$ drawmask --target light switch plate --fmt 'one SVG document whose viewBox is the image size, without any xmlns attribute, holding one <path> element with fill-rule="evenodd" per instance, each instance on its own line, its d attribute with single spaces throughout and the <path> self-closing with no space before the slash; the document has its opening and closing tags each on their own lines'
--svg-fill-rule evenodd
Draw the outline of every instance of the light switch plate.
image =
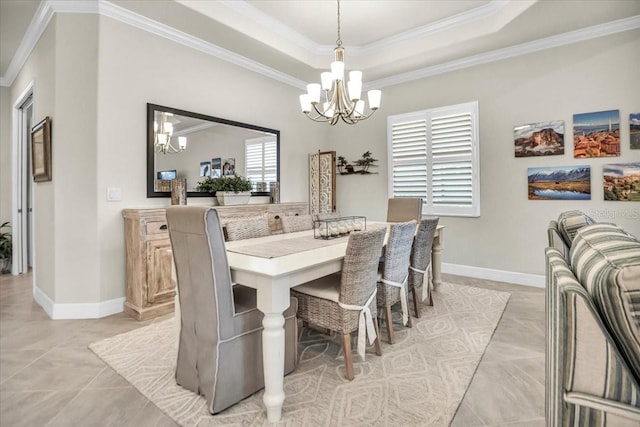
<svg viewBox="0 0 640 427">
<path fill-rule="evenodd" d="M 121 196 L 122 196 L 121 192 L 121 188 L 110 187 L 108 188 L 107 189 L 107 200 L 110 201 L 121 201 Z"/>
</svg>

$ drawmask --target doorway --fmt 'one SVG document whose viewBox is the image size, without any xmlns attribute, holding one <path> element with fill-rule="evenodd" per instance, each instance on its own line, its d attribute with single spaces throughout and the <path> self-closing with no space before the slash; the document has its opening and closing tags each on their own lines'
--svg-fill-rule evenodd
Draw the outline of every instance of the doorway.
<svg viewBox="0 0 640 427">
<path fill-rule="evenodd" d="M 26 274 L 33 265 L 33 182 L 31 176 L 31 129 L 33 125 L 33 114 L 34 104 L 33 87 L 31 84 L 14 105 L 14 154 L 14 200 L 13 225 L 12 229 L 14 250 L 13 251 L 12 274 Z"/>
</svg>

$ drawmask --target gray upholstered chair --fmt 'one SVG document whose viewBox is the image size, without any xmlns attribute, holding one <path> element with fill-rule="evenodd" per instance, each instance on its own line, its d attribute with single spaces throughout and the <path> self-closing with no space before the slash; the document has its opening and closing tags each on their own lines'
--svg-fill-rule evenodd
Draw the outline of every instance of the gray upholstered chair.
<svg viewBox="0 0 640 427">
<path fill-rule="evenodd" d="M 419 301 L 427 301 L 427 305 L 433 305 L 429 276 L 431 257 L 431 251 L 434 238 L 439 219 L 438 217 L 431 217 L 420 221 L 413 243 L 411 254 L 407 285 L 412 294 L 414 305 L 415 314 L 418 319 L 420 316 L 420 306 Z M 417 289 L 422 289 L 422 295 L 418 297 Z"/>
<path fill-rule="evenodd" d="M 386 228 L 368 231 L 355 232 L 350 235 L 341 273 L 330 275 L 292 288 L 291 293 L 299 302 L 297 315 L 301 320 L 342 334 L 345 364 L 346 378 L 350 380 L 354 378 L 350 336 L 352 332 L 358 331 L 358 352 L 364 359 L 365 347 L 365 333 L 369 340 L 370 345 L 374 341 L 377 355 L 382 355 L 376 319 L 376 280 L 378 260 L 383 245 Z"/>
<path fill-rule="evenodd" d="M 416 220 L 390 225 L 389 235 L 385 249 L 384 261 L 379 264 L 379 269 L 377 289 L 377 306 L 384 312 L 387 326 L 388 341 L 394 344 L 394 339 L 391 306 L 399 302 L 401 303 L 403 325 L 411 326 L 411 320 L 408 314 L 408 306 L 407 284 L 411 253 L 414 236 L 416 232 Z"/>
<path fill-rule="evenodd" d="M 165 209 L 172 247 L 179 292 L 181 325 L 176 371 L 176 382 L 183 387 L 205 396 L 210 413 L 218 413 L 264 387 L 262 352 L 262 314 L 256 307 L 256 290 L 232 283 L 220 221 L 217 212 L 212 208 L 193 206 L 176 206 Z M 285 311 L 285 374 L 294 371 L 297 361 L 296 299 L 291 297 L 290 307 Z"/>
<path fill-rule="evenodd" d="M 422 212 L 422 199 L 420 198 L 398 197 L 400 198 L 390 198 L 388 201 L 387 218 L 387 222 L 403 222 L 412 220 L 419 221 L 421 220 Z"/>
<path fill-rule="evenodd" d="M 230 221 L 226 223 L 226 228 L 227 240 L 230 241 L 240 240 L 252 238 L 263 237 L 270 235 L 270 230 L 267 217 L 256 217 L 254 218 L 250 218 Z"/>
<path fill-rule="evenodd" d="M 313 228 L 313 220 L 311 215 L 287 215 L 281 217 L 283 232 L 286 233 L 310 230 Z"/>
</svg>

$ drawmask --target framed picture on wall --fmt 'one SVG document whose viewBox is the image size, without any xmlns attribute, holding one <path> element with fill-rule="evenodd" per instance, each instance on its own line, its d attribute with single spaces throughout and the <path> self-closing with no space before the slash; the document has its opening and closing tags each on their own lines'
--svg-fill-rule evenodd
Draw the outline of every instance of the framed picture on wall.
<svg viewBox="0 0 640 427">
<path fill-rule="evenodd" d="M 51 121 L 48 116 L 32 128 L 31 137 L 32 171 L 34 182 L 40 182 L 52 180 L 51 142 Z"/>
<path fill-rule="evenodd" d="M 227 176 L 228 175 L 235 175 L 235 158 L 225 158 L 223 164 L 222 171 L 223 175 Z"/>
<path fill-rule="evenodd" d="M 620 156 L 620 119 L 619 110 L 609 110 L 604 111 L 576 114 L 573 117 L 574 149 L 574 158 L 610 157 L 615 156 Z"/>
<path fill-rule="evenodd" d="M 627 163 L 603 164 L 603 180 L 604 200 L 619 201 L 640 201 L 640 162 L 636 163 Z"/>
<path fill-rule="evenodd" d="M 205 162 L 200 162 L 200 176 L 203 177 L 207 177 L 211 175 L 211 162 L 209 161 L 203 161 Z"/>
<path fill-rule="evenodd" d="M 564 155 L 564 120 L 557 121 L 543 122 L 518 126 L 514 127 L 514 139 L 515 157 L 528 157 L 539 156 L 560 155 Z"/>
<path fill-rule="evenodd" d="M 630 149 L 640 149 L 640 113 L 631 113 L 629 118 L 630 134 Z"/>
<path fill-rule="evenodd" d="M 528 196 L 529 200 L 591 200 L 591 167 L 588 165 L 581 165 L 575 166 L 538 167 L 534 167 L 528 168 Z"/>
<path fill-rule="evenodd" d="M 220 158 L 212 158 L 211 161 L 211 175 L 209 175 L 213 178 L 220 178 L 222 174 L 222 159 Z"/>
</svg>

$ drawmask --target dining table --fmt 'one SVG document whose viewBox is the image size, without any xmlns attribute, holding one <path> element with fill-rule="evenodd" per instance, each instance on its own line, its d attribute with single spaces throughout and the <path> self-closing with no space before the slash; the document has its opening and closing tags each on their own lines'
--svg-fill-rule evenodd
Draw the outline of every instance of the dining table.
<svg viewBox="0 0 640 427">
<path fill-rule="evenodd" d="M 263 399 L 269 422 L 276 422 L 281 419 L 283 405 L 285 400 L 284 385 L 284 367 L 285 337 L 283 312 L 288 308 L 290 301 L 290 288 L 340 271 L 348 243 L 348 235 L 332 239 L 316 238 L 313 230 L 273 235 L 257 238 L 226 242 L 226 252 L 233 282 L 257 289 L 257 307 L 264 315 L 263 321 L 262 344 L 265 389 Z M 431 263 L 434 289 L 441 283 L 441 256 L 443 248 L 444 225 L 438 225 L 433 242 Z M 388 227 L 390 223 L 366 221 L 366 229 Z"/>
</svg>

